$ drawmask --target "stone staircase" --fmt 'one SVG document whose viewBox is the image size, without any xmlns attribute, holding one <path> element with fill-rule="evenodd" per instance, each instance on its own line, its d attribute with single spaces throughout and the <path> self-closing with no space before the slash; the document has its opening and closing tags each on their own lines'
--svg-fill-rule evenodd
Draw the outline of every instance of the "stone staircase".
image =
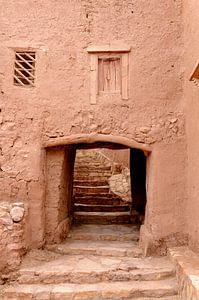
<svg viewBox="0 0 199 300">
<path fill-rule="evenodd" d="M 78 223 L 95 224 L 118 224 L 129 223 L 136 219 L 136 213 L 132 214 L 130 204 L 122 200 L 122 198 L 112 193 L 109 186 L 108 179 L 114 174 L 118 172 L 116 164 L 114 170 L 110 162 L 105 158 L 96 152 L 87 150 L 81 151 L 77 152 L 75 164 L 74 177 L 74 195 L 73 199 L 74 207 L 74 221 L 77 225 Z"/>
<path fill-rule="evenodd" d="M 110 299 L 119 300 L 123 299 L 152 300 L 177 300 L 177 286 L 175 275 L 174 267 L 167 257 L 151 257 L 143 258 L 142 253 L 138 246 L 139 231 L 137 227 L 130 225 L 75 225 L 72 229 L 68 238 L 64 243 L 56 245 L 48 245 L 45 250 L 36 250 L 32 251 L 27 254 L 15 279 L 15 282 L 10 282 L 10 285 L 3 288 L 0 295 L 0 300 L 70 300 L 106 300 Z"/>
</svg>

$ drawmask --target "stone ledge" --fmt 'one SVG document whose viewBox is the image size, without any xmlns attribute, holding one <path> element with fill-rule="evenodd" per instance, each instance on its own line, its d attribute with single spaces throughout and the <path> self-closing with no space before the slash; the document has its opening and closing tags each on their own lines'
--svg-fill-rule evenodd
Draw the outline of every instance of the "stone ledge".
<svg viewBox="0 0 199 300">
<path fill-rule="evenodd" d="M 169 254 L 171 258 L 174 262 L 176 266 L 176 269 L 179 286 L 179 290 L 180 300 L 195 300 L 199 299 L 199 256 L 189 249 L 189 248 L 185 246 L 183 247 L 178 247 L 169 249 Z"/>
</svg>

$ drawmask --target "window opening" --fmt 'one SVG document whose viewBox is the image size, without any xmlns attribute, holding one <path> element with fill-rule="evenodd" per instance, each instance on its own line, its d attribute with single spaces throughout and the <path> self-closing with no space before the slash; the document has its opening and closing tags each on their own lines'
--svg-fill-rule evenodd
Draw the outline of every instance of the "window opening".
<svg viewBox="0 0 199 300">
<path fill-rule="evenodd" d="M 22 52 L 17 51 L 16 53 L 15 51 L 15 56 L 14 75 L 14 84 L 20 86 L 34 86 L 35 76 L 35 52 Z"/>
<path fill-rule="evenodd" d="M 99 92 L 109 92 L 120 93 L 121 91 L 121 67 L 120 58 L 114 57 L 110 58 L 100 58 L 98 59 L 98 63 L 99 77 L 98 75 L 99 83 Z"/>
</svg>

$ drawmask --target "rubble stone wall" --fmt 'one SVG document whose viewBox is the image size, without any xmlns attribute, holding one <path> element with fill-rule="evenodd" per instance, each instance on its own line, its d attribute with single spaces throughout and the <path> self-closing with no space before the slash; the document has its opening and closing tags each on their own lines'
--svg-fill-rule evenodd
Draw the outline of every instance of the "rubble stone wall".
<svg viewBox="0 0 199 300">
<path fill-rule="evenodd" d="M 16 203 L 8 204 L 10 203 L 1 202 L 0 205 L 0 254 L 1 252 L 0 259 L 0 275 L 1 273 L 0 282 L 3 282 L 10 277 L 9 276 L 8 273 L 16 270 L 19 266 L 21 262 L 21 259 L 25 251 L 24 234 L 24 219 L 25 211 L 23 203 Z"/>
</svg>

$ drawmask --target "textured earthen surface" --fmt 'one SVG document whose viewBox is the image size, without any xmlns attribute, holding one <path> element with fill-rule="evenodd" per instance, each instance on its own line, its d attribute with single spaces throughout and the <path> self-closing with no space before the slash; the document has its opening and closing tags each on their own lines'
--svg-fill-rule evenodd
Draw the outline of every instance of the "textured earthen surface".
<svg viewBox="0 0 199 300">
<path fill-rule="evenodd" d="M 198 101 L 199 93 L 199 87 L 191 81 L 189 79 L 198 61 L 199 57 L 198 58 L 199 47 L 198 43 L 199 35 L 198 27 L 199 17 L 198 10 L 199 12 L 199 5 L 198 1 L 191 0 L 187 2 L 185 0 L 184 13 L 185 39 L 185 67 L 185 86 L 184 90 L 187 125 L 187 140 L 188 162 L 188 200 L 186 208 L 187 224 L 187 230 L 189 234 L 190 238 L 190 247 L 195 251 L 199 252 L 199 225 L 198 218 L 199 220 L 198 197 L 198 188 L 199 172 L 198 170 L 199 166 L 198 153 L 199 145 L 198 136 L 199 128 L 197 120 L 198 120 L 199 105 Z"/>
<path fill-rule="evenodd" d="M 127 225 L 81 225 L 72 229 L 73 233 L 79 231 L 82 239 L 79 240 L 78 234 L 74 234 L 67 239 L 64 243 L 58 245 L 48 246 L 48 250 L 33 250 L 28 253 L 25 258 L 16 277 L 16 281 L 3 289 L 1 294 L 5 300 L 38 299 L 47 299 L 45 300 L 62 299 L 137 299 L 142 298 L 157 299 L 177 299 L 177 282 L 174 276 L 174 266 L 167 257 L 152 258 L 152 257 L 143 258 L 141 251 L 133 239 L 136 234 L 138 239 L 139 232 L 136 227 Z M 94 234 L 88 241 L 89 227 Z M 120 242 L 120 238 L 131 237 L 123 243 Z M 96 241 L 96 237 L 102 239 Z M 131 252 L 133 248 L 138 250 Z M 118 240 L 112 241 L 113 237 Z"/>
<path fill-rule="evenodd" d="M 20 233 L 15 247 L 21 247 L 21 232 L 24 232 L 23 241 L 25 248 L 42 247 L 46 242 L 51 243 L 59 242 L 65 238 L 70 228 L 71 199 L 74 161 L 77 144 L 97 142 L 125 143 L 146 151 L 147 159 L 147 201 L 145 221 L 141 231 L 140 242 L 146 253 L 152 253 L 159 249 L 166 249 L 165 244 L 173 246 L 189 242 L 190 247 L 198 252 L 199 229 L 198 220 L 198 147 L 198 87 L 187 81 L 198 58 L 198 15 L 199 5 L 197 0 L 184 1 L 180 0 L 154 1 L 135 0 L 134 2 L 113 0 L 107 1 L 92 0 L 72 1 L 31 1 L 0 0 L 1 11 L 0 42 L 0 198 L 6 207 L 16 202 L 22 202 L 24 206 L 25 219 L 20 220 L 23 214 L 15 209 L 7 219 L 8 225 L 19 228 Z M 128 57 L 125 68 L 128 72 L 124 80 L 128 87 L 128 98 L 115 93 L 98 94 L 96 104 L 92 105 L 90 97 L 93 87 L 90 80 L 92 71 L 91 54 L 86 50 L 90 46 L 105 46 L 118 45 L 118 49 L 124 44 L 128 45 Z M 35 86 L 30 88 L 15 86 L 13 82 L 14 51 L 18 49 L 36 51 Z M 2 251 L 0 269 L 9 261 L 6 248 L 12 241 L 6 241 L 6 246 Z M 69 141 L 75 141 L 73 147 Z"/>
<path fill-rule="evenodd" d="M 16 203 L 10 204 L 2 202 L 0 205 L 0 254 L 1 252 L 0 261 L 0 274 L 1 272 L 0 281 L 2 283 L 10 278 L 9 273 L 16 270 L 19 267 L 22 260 L 22 257 L 25 252 L 24 231 L 24 219 L 23 221 L 24 213 L 24 203 Z"/>
<path fill-rule="evenodd" d="M 179 296 L 181 300 L 186 300 L 191 299 L 189 300 L 199 299 L 199 256 L 197 255 L 187 247 L 179 247 L 175 248 L 171 248 L 169 251 L 170 255 L 172 259 L 176 265 L 176 271 L 177 275 L 179 292 Z"/>
</svg>

